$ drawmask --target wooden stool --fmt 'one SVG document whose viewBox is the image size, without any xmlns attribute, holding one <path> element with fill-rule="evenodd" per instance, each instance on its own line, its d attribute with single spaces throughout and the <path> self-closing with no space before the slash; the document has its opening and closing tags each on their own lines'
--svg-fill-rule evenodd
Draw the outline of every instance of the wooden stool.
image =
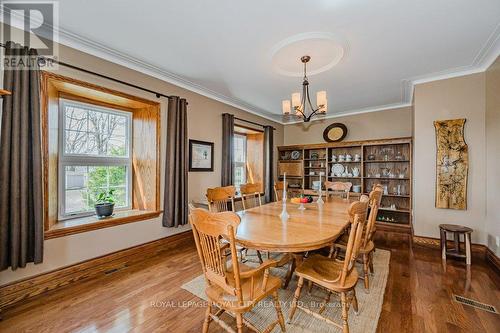
<svg viewBox="0 0 500 333">
<path fill-rule="evenodd" d="M 465 258 L 467 266 L 471 264 L 471 234 L 473 231 L 473 229 L 464 226 L 451 224 L 439 224 L 440 232 L 440 243 L 442 254 L 442 259 L 446 261 L 446 256 L 458 257 L 459 258 Z M 454 249 L 447 249 L 447 239 L 446 235 L 447 231 L 454 234 Z M 462 233 L 464 235 L 465 251 L 465 255 L 460 249 L 460 236 Z"/>
</svg>

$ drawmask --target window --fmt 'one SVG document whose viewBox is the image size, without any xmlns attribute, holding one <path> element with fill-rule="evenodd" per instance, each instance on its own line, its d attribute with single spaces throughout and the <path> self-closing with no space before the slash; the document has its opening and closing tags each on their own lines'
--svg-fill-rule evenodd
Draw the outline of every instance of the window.
<svg viewBox="0 0 500 333">
<path fill-rule="evenodd" d="M 41 82 L 42 160 L 44 172 L 44 238 L 49 239 L 140 221 L 150 221 L 161 214 L 160 197 L 160 175 L 161 107 L 160 103 L 91 83 L 41 70 Z M 102 221 L 95 216 L 94 206 L 97 192 L 115 189 L 115 205 L 114 216 Z"/>
<path fill-rule="evenodd" d="M 115 209 L 131 208 L 132 163 L 131 126 L 132 113 L 67 99 L 60 99 L 59 125 L 59 198 L 59 218 L 64 219 L 93 214 L 97 196 L 101 191 L 115 190 Z"/>
<path fill-rule="evenodd" d="M 246 135 L 238 134 L 234 134 L 234 158 L 233 162 L 234 178 L 234 184 L 238 191 L 241 184 L 245 184 L 247 179 L 246 174 L 247 147 L 247 140 Z"/>
</svg>

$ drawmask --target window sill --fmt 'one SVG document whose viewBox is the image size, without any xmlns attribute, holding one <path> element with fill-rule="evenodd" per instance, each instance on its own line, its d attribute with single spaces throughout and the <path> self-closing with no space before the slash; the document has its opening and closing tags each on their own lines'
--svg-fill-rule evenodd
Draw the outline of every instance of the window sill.
<svg viewBox="0 0 500 333">
<path fill-rule="evenodd" d="M 44 238 L 49 239 L 61 237 L 90 231 L 130 223 L 149 220 L 158 217 L 163 211 L 150 211 L 129 210 L 116 212 L 114 216 L 106 219 L 100 220 L 93 216 L 78 218 L 59 222 L 56 224 L 49 230 L 44 233 Z"/>
</svg>

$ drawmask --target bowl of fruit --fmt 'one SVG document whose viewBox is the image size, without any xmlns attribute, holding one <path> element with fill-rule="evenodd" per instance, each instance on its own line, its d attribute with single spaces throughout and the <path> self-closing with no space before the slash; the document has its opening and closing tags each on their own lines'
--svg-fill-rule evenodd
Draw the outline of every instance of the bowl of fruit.
<svg viewBox="0 0 500 333">
<path fill-rule="evenodd" d="M 306 196 L 302 195 L 299 197 L 291 198 L 291 203 L 299 204 L 312 203 L 313 201 L 313 200 L 312 196 Z"/>
</svg>

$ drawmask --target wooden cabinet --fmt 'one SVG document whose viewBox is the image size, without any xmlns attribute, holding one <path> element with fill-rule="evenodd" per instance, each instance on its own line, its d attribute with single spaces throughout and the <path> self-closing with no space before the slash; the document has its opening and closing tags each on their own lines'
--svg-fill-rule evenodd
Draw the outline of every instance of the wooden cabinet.
<svg viewBox="0 0 500 333">
<path fill-rule="evenodd" d="M 377 218 L 378 229 L 411 233 L 412 229 L 412 138 L 398 138 L 394 139 L 387 139 L 347 142 L 284 146 L 278 147 L 279 158 L 278 163 L 278 176 L 281 181 L 284 172 L 286 172 L 288 185 L 296 195 L 317 193 L 313 187 L 314 182 L 319 180 L 320 172 L 323 180 L 349 182 L 353 184 L 353 195 L 368 194 L 374 184 L 382 184 L 384 191 L 381 206 Z M 342 173 L 333 173 L 333 169 L 343 169 Z"/>
</svg>

